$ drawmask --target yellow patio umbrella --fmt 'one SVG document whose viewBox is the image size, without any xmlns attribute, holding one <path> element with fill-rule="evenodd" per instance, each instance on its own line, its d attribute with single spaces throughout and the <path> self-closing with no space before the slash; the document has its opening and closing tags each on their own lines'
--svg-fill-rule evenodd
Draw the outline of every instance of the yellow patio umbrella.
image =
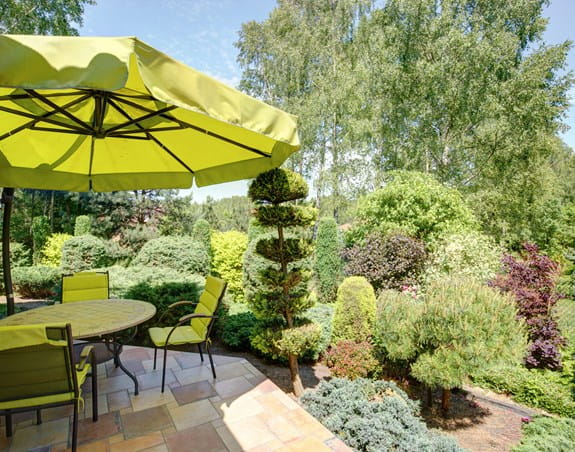
<svg viewBox="0 0 575 452">
<path fill-rule="evenodd" d="M 255 177 L 259 173 L 280 166 L 299 146 L 295 117 L 227 86 L 171 58 L 133 37 L 73 37 L 0 35 L 0 187 L 77 191 L 109 191 L 160 188 L 186 188 L 192 185 L 202 186 Z M 10 190 L 4 189 L 3 253 L 7 296 L 12 296 L 9 267 L 8 235 Z"/>
</svg>

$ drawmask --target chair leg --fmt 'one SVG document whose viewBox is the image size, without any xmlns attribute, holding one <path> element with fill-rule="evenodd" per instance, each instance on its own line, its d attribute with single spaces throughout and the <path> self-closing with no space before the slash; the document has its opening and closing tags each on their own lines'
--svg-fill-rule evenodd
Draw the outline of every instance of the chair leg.
<svg viewBox="0 0 575 452">
<path fill-rule="evenodd" d="M 36 412 L 37 421 L 37 425 L 40 425 L 42 422 L 41 410 L 39 409 L 37 409 Z"/>
<path fill-rule="evenodd" d="M 74 399 L 73 405 L 74 409 L 73 416 L 72 437 L 72 452 L 76 452 L 77 448 L 78 420 L 78 414 L 79 406 L 78 408 L 79 403 L 78 399 Z"/>
<path fill-rule="evenodd" d="M 157 347 L 154 346 L 154 362 L 153 369 L 156 370 L 156 365 L 157 351 Z"/>
<path fill-rule="evenodd" d="M 7 437 L 11 437 L 13 432 L 12 425 L 12 415 L 9 413 L 8 412 L 5 416 L 6 430 L 6 435 Z"/>
<path fill-rule="evenodd" d="M 215 369 L 211 352 L 208 342 L 205 346 L 206 347 L 208 354 L 211 366 L 213 377 L 215 380 L 216 378 L 216 376 Z"/>
<path fill-rule="evenodd" d="M 92 395 L 92 414 L 93 422 L 96 422 L 98 419 L 98 386 L 97 369 L 97 365 L 96 358 L 94 353 L 92 353 L 91 365 Z"/>
<path fill-rule="evenodd" d="M 167 358 L 167 344 L 164 348 L 163 370 L 162 373 L 162 383 L 161 390 L 162 394 L 164 392 L 165 384 L 166 364 Z"/>
<path fill-rule="evenodd" d="M 201 360 L 202 363 L 204 361 L 202 352 L 201 345 L 199 342 L 197 345 L 199 352 Z"/>
</svg>

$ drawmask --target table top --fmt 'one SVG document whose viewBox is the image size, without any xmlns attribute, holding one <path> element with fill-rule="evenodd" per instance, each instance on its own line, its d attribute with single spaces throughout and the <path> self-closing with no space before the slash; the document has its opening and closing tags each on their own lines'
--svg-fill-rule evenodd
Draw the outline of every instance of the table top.
<svg viewBox="0 0 575 452">
<path fill-rule="evenodd" d="M 103 299 L 72 302 L 37 308 L 18 313 L 0 320 L 0 326 L 19 325 L 43 323 L 70 323 L 72 327 L 73 338 L 79 339 L 109 334 L 127 329 L 147 321 L 155 315 L 156 309 L 154 305 L 143 301 L 124 299 Z"/>
</svg>

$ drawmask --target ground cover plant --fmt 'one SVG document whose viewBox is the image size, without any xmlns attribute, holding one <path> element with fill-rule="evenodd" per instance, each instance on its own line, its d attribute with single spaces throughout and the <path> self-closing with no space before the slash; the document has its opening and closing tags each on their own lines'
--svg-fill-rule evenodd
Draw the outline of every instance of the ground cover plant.
<svg viewBox="0 0 575 452">
<path fill-rule="evenodd" d="M 523 437 L 520 444 L 512 449 L 513 452 L 531 452 L 550 451 L 567 452 L 572 450 L 575 446 L 575 419 L 553 418 L 540 416 L 523 424 Z"/>
<path fill-rule="evenodd" d="M 393 383 L 381 380 L 375 381 L 360 378 L 353 381 L 345 379 L 335 378 L 329 381 L 323 381 L 315 391 L 308 391 L 300 398 L 303 406 L 350 447 L 358 451 L 412 451 L 416 450 L 449 451 L 461 451 L 454 439 L 429 431 L 422 419 L 418 417 L 420 407 Z"/>
</svg>

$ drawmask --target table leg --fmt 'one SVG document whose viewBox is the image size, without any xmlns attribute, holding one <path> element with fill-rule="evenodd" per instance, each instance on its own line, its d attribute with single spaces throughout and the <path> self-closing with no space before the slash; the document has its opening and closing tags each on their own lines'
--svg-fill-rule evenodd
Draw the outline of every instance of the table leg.
<svg viewBox="0 0 575 452">
<path fill-rule="evenodd" d="M 133 380 L 135 387 L 135 395 L 139 395 L 139 385 L 136 376 L 129 371 L 122 363 L 120 358 L 120 354 L 122 349 L 122 345 L 114 341 L 114 360 L 116 367 L 120 367 L 123 372 Z"/>
</svg>

